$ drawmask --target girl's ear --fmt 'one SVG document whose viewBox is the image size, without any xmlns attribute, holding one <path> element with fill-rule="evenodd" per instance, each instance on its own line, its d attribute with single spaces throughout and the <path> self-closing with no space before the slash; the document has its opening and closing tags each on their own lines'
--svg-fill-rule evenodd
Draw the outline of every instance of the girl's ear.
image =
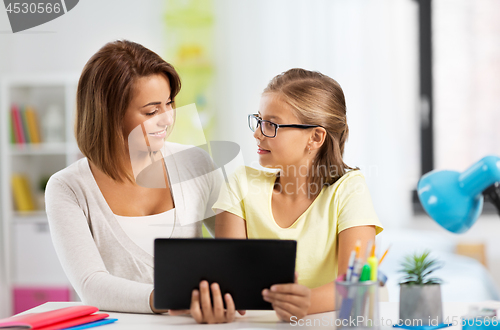
<svg viewBox="0 0 500 330">
<path fill-rule="evenodd" d="M 312 150 L 319 149 L 323 144 L 325 140 L 327 132 L 326 131 L 323 127 L 315 127 L 310 137 L 310 143 L 309 143 Z"/>
</svg>

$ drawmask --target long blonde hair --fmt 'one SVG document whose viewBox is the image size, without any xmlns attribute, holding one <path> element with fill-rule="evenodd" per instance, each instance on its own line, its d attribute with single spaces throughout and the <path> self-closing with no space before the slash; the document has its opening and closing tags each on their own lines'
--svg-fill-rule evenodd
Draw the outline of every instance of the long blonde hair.
<svg viewBox="0 0 500 330">
<path fill-rule="evenodd" d="M 321 125 L 326 131 L 325 140 L 314 160 L 312 172 L 309 176 L 310 183 L 320 187 L 333 184 L 349 170 L 358 169 L 350 167 L 343 162 L 344 146 L 349 134 L 346 116 L 346 107 L 344 94 L 339 84 L 333 79 L 321 73 L 298 68 L 294 68 L 280 74 L 273 78 L 264 90 L 263 94 L 273 93 L 288 105 L 302 124 Z"/>
</svg>

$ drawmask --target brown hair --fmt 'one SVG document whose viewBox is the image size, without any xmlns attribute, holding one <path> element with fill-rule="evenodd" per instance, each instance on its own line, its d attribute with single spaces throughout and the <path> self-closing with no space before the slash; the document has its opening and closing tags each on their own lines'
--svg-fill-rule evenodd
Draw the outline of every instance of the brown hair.
<svg viewBox="0 0 500 330">
<path fill-rule="evenodd" d="M 263 93 L 274 93 L 289 106 L 300 122 L 304 124 L 319 125 L 326 130 L 326 137 L 314 160 L 312 172 L 309 176 L 311 184 L 320 187 L 333 184 L 349 170 L 355 169 L 348 166 L 343 162 L 344 146 L 349 134 L 346 116 L 346 106 L 343 92 L 339 84 L 333 79 L 321 73 L 295 68 L 287 71 L 273 78 L 265 89 Z"/>
<path fill-rule="evenodd" d="M 123 132 L 123 122 L 126 110 L 133 96 L 134 85 L 138 78 L 156 74 L 162 74 L 168 79 L 171 90 L 171 101 L 177 95 L 181 87 L 180 77 L 172 66 L 155 53 L 139 44 L 125 40 L 119 40 L 105 44 L 86 64 L 79 79 L 77 94 L 75 135 L 78 146 L 82 153 L 98 168 L 114 180 L 122 182 L 126 180 L 134 182 L 133 177 L 126 170 L 125 164 L 116 160 L 123 159 L 126 154 L 126 141 Z"/>
</svg>

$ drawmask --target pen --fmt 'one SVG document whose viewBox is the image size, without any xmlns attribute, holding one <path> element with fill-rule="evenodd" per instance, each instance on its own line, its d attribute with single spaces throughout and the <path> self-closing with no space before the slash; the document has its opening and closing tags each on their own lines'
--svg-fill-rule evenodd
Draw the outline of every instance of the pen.
<svg viewBox="0 0 500 330">
<path fill-rule="evenodd" d="M 347 319 L 351 315 L 352 307 L 353 309 L 353 304 L 357 294 L 357 288 L 348 284 L 347 285 L 348 290 L 346 298 L 342 300 L 341 307 L 339 314 L 340 319 Z M 361 268 L 363 266 L 361 260 L 357 257 L 354 261 L 353 269 L 350 280 L 349 282 L 353 283 L 357 283 L 359 279 Z M 359 246 L 357 244 L 356 248 L 359 250 Z"/>
<path fill-rule="evenodd" d="M 356 252 L 353 250 L 351 253 L 349 260 L 347 272 L 346 277 L 346 281 L 350 281 L 351 277 L 354 267 L 354 263 L 356 255 Z"/>
<path fill-rule="evenodd" d="M 366 290 L 370 288 L 363 285 L 353 284 L 355 292 L 355 299 L 353 304 L 354 312 L 354 316 L 364 315 L 365 307 L 366 309 L 367 300 L 366 298 L 367 292 Z M 361 274 L 359 278 L 360 283 L 369 281 L 371 272 L 369 264 L 365 264 L 362 268 Z"/>
<path fill-rule="evenodd" d="M 347 297 L 347 293 L 348 288 L 346 286 L 342 285 L 336 285 L 336 289 L 338 292 L 342 297 L 342 299 L 348 298 Z M 339 275 L 336 280 L 336 282 L 345 282 L 345 275 Z"/>
<path fill-rule="evenodd" d="M 391 246 L 390 244 L 389 246 L 380 259 L 378 263 L 380 265 L 384 259 L 388 252 Z"/>
<path fill-rule="evenodd" d="M 387 277 L 384 273 L 379 270 L 378 269 L 377 275 L 379 286 L 384 286 L 387 281 L 388 278 Z"/>
<path fill-rule="evenodd" d="M 369 264 L 365 264 L 362 269 L 361 274 L 359 280 L 359 282 L 362 282 L 369 281 L 371 277 L 371 268 Z"/>
<path fill-rule="evenodd" d="M 355 249 L 351 253 L 348 266 L 346 277 L 346 282 L 358 281 L 359 275 L 360 270 L 362 265 L 360 260 L 358 259 L 360 250 L 361 243 L 360 239 L 356 241 Z M 348 291 L 346 297 L 342 301 L 341 308 L 339 312 L 340 319 L 347 319 L 351 313 L 355 292 L 354 288 L 347 286 Z"/>
<path fill-rule="evenodd" d="M 374 244 L 373 240 L 369 240 L 367 244 L 366 251 L 364 258 L 365 262 L 370 255 L 370 253 L 372 249 L 372 247 Z"/>
<path fill-rule="evenodd" d="M 375 255 L 375 245 L 373 245 L 371 251 L 370 257 L 368 257 L 367 262 L 370 267 L 371 271 L 370 278 L 371 281 L 377 281 L 377 268 L 379 263 L 378 260 Z"/>
<path fill-rule="evenodd" d="M 356 315 L 365 315 L 366 308 L 368 307 L 372 309 L 369 305 L 373 299 L 367 299 L 367 296 L 370 292 L 370 287 L 357 287 L 358 292 L 357 303 L 355 303 L 356 311 Z M 359 281 L 360 282 L 365 282 L 370 281 L 371 273 L 371 268 L 369 264 L 365 264 L 362 269 L 361 275 Z"/>
<path fill-rule="evenodd" d="M 360 240 L 357 240 L 356 243 L 355 250 L 352 251 L 349 260 L 348 267 L 346 277 L 346 281 L 351 281 L 352 272 L 354 271 L 354 264 L 357 257 L 358 259 L 359 255 L 360 247 L 361 243 Z"/>
<path fill-rule="evenodd" d="M 354 269 L 351 276 L 350 282 L 355 283 L 357 283 L 359 280 L 361 270 L 363 266 L 362 261 L 358 258 L 357 260 L 356 258 L 354 265 Z"/>
</svg>

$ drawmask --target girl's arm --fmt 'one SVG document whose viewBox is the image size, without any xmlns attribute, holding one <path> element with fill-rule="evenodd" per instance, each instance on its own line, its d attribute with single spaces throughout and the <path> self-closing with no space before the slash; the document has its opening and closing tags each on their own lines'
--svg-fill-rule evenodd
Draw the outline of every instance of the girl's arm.
<svg viewBox="0 0 500 330">
<path fill-rule="evenodd" d="M 347 273 L 349 257 L 351 253 L 355 248 L 357 239 L 361 241 L 360 257 L 364 259 L 367 244 L 371 239 L 374 243 L 376 233 L 375 226 L 359 226 L 346 229 L 339 233 L 338 238 L 338 275 Z M 311 305 L 308 311 L 308 314 L 312 314 L 335 310 L 335 283 L 331 282 L 319 287 L 311 290 Z"/>
<path fill-rule="evenodd" d="M 312 314 L 335 310 L 335 286 L 333 281 L 320 287 L 310 290 L 310 306 L 307 302 L 309 296 L 304 287 L 297 284 L 292 284 L 274 285 L 276 291 L 265 290 L 266 296 L 266 300 L 272 303 L 280 318 L 286 321 L 292 316 L 299 313 L 292 313 L 292 311 L 297 311 L 305 308 L 308 304 L 307 314 Z M 346 229 L 339 234 L 338 241 L 338 274 L 345 274 L 348 266 L 348 261 L 351 251 L 354 250 L 357 240 L 361 241 L 360 257 L 363 259 L 368 241 L 375 239 L 375 226 L 359 226 Z M 222 212 L 216 216 L 216 237 L 231 238 L 247 238 L 246 231 L 245 220 L 229 212 Z"/>
<path fill-rule="evenodd" d="M 310 299 L 303 286 L 296 284 L 289 284 L 275 285 L 275 291 L 265 290 L 268 298 L 266 300 L 272 303 L 280 318 L 284 321 L 290 321 L 290 317 L 295 316 L 300 318 L 308 314 L 313 314 L 335 310 L 335 283 L 331 282 L 322 286 L 310 290 Z M 364 258 L 366 247 L 368 242 L 375 239 L 375 226 L 359 226 L 346 229 L 339 234 L 338 240 L 338 274 L 345 274 L 348 266 L 348 261 L 351 251 L 354 250 L 357 240 L 361 240 L 360 258 Z M 311 303 L 307 303 L 309 298 Z"/>
<path fill-rule="evenodd" d="M 297 283 L 297 274 L 296 274 L 294 283 L 279 285 L 273 285 L 270 289 L 266 289 L 262 291 L 263 299 L 271 303 L 278 317 L 285 322 L 289 322 L 292 315 L 301 318 L 305 316 L 310 305 L 311 291 L 305 286 Z M 229 238 L 247 239 L 246 225 L 245 220 L 240 217 L 228 212 L 222 212 L 216 216 L 216 230 L 215 228 L 216 237 Z"/>
<path fill-rule="evenodd" d="M 218 238 L 234 238 L 245 239 L 247 238 L 246 225 L 245 220 L 238 216 L 226 211 L 216 214 L 215 229 L 215 236 Z"/>
</svg>

